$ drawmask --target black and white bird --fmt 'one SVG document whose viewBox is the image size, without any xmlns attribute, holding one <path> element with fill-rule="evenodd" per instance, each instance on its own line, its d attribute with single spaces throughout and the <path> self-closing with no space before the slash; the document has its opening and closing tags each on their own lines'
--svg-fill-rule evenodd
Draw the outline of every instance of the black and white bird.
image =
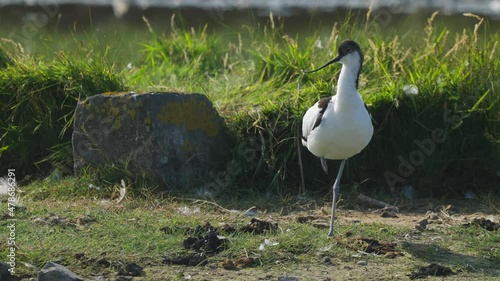
<svg viewBox="0 0 500 281">
<path fill-rule="evenodd" d="M 323 98 L 307 110 L 303 118 L 302 131 L 302 143 L 311 153 L 320 158 L 324 171 L 328 172 L 326 160 L 342 160 L 333 188 L 333 197 L 330 229 L 328 236 L 334 236 L 334 219 L 336 202 L 341 177 L 347 159 L 357 154 L 367 146 L 373 135 L 373 127 L 370 115 L 358 91 L 358 81 L 363 61 L 363 54 L 358 44 L 351 40 L 344 40 L 338 46 L 338 55 L 333 59 L 321 67 L 305 73 L 315 72 L 337 62 L 341 63 L 342 67 L 338 81 L 336 95 Z"/>
</svg>

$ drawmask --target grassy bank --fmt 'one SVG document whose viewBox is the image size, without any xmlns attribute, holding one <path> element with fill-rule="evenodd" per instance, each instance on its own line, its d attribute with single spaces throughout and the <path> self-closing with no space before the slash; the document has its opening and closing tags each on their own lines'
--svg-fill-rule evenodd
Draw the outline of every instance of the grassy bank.
<svg viewBox="0 0 500 281">
<path fill-rule="evenodd" d="M 466 191 L 487 191 L 494 187 L 499 160 L 499 96 L 496 92 L 498 84 L 499 56 L 497 44 L 500 34 L 489 32 L 488 23 L 472 14 L 465 17 L 476 19 L 476 24 L 456 34 L 435 23 L 439 16 L 434 15 L 422 23 L 423 28 L 402 33 L 384 27 L 374 14 L 351 14 L 332 26 L 321 26 L 327 33 L 289 34 L 285 32 L 286 21 L 270 16 L 266 24 L 229 29 L 223 34 L 212 32 L 206 27 L 187 27 L 179 17 L 173 17 L 169 31 L 161 34 L 149 26 L 150 40 L 138 43 L 139 57 L 126 68 L 117 69 L 111 53 L 113 46 L 100 46 L 98 41 L 78 42 L 80 47 L 40 57 L 25 55 L 8 41 L 2 45 L 7 56 L 0 71 L 2 106 L 8 109 L 2 113 L 1 167 L 17 166 L 27 173 L 47 174 L 63 162 L 71 163 L 68 143 L 71 132 L 71 118 L 75 103 L 80 98 L 101 92 L 128 89 L 136 91 L 174 91 L 201 92 L 207 94 L 227 121 L 231 131 L 239 138 L 239 146 L 256 152 L 250 161 L 236 147 L 232 152 L 241 172 L 229 178 L 230 184 L 211 193 L 223 195 L 230 191 L 282 194 L 297 193 L 301 184 L 296 142 L 303 112 L 321 97 L 333 93 L 340 66 L 333 66 L 322 72 L 305 76 L 301 71 L 319 66 L 331 58 L 338 42 L 348 37 L 359 42 L 366 54 L 359 89 L 375 120 L 375 134 L 368 148 L 348 162 L 346 181 L 375 193 L 398 192 L 404 185 L 412 185 L 422 197 L 447 195 L 459 196 Z M 306 189 L 313 192 L 323 190 L 331 185 L 332 177 L 322 174 L 318 160 L 302 148 Z M 435 129 L 442 133 L 439 143 L 432 138 Z M 418 94 L 409 93 L 411 88 L 418 89 Z"/>
<path fill-rule="evenodd" d="M 143 275 L 132 280 L 224 280 L 277 279 L 282 276 L 298 276 L 300 280 L 330 280 L 401 279 L 431 262 L 452 268 L 454 280 L 494 280 L 500 276 L 499 234 L 471 222 L 473 217 L 491 218 L 498 223 L 498 185 L 500 125 L 499 85 L 500 56 L 497 44 L 500 34 L 491 32 L 483 19 L 469 15 L 476 23 L 458 33 L 452 32 L 435 15 L 404 32 L 382 26 L 374 13 L 350 15 L 336 24 L 311 28 L 319 32 L 292 34 L 285 31 L 286 21 L 271 16 L 265 24 L 226 29 L 223 34 L 204 27 L 190 28 L 178 17 L 172 18 L 170 28 L 164 33 L 149 27 L 150 40 L 139 42 L 131 61 L 116 60 L 116 54 L 121 42 L 104 44 L 92 35 L 86 40 L 72 39 L 65 50 L 26 54 L 22 47 L 11 41 L 0 41 L 0 101 L 3 109 L 0 121 L 0 169 L 16 168 L 21 207 L 15 208 L 17 276 L 32 278 L 47 261 L 57 261 L 87 279 L 118 280 L 127 264 L 135 263 L 144 268 Z M 71 176 L 71 122 L 76 101 L 90 95 L 115 90 L 201 92 L 209 97 L 226 120 L 238 143 L 228 151 L 234 156 L 226 171 L 212 171 L 224 176 L 225 184 L 214 190 L 191 190 L 159 192 L 143 181 L 101 171 L 100 175 L 89 173 L 77 177 Z M 375 120 L 375 134 L 369 146 L 360 154 L 349 160 L 343 179 L 337 219 L 337 237 L 326 240 L 331 186 L 334 178 L 323 173 L 318 159 L 297 145 L 302 115 L 319 98 L 333 93 L 340 66 L 333 66 L 312 75 L 303 75 L 302 70 L 315 68 L 331 59 L 338 43 L 347 37 L 358 41 L 366 54 L 359 89 Z M 387 216 L 357 204 L 350 191 L 367 193 L 397 205 L 400 212 Z M 207 221 L 227 240 L 217 252 L 190 248 L 186 240 L 205 236 Z M 369 253 L 362 237 L 388 242 L 393 254 Z M 244 230 L 255 217 L 278 224 L 259 234 Z M 405 201 L 399 192 L 405 185 L 412 185 L 422 200 Z M 300 150 L 304 167 L 306 194 L 299 194 L 302 180 L 298 162 Z M 171 265 L 177 256 L 192 259 L 192 266 Z M 0 256 L 6 257 L 10 250 L 5 239 L 0 244 Z M 462 200 L 465 191 L 476 192 L 477 200 Z M 8 200 L 1 196 L 0 209 L 7 210 Z M 0 227 L 6 231 L 8 220 L 0 220 Z M 429 227 L 421 227 L 423 219 L 430 221 Z"/>
<path fill-rule="evenodd" d="M 483 19 L 470 15 L 464 16 L 478 21 L 460 33 L 452 34 L 446 27 L 435 24 L 437 13 L 423 23 L 424 28 L 403 34 L 381 28 L 378 19 L 368 15 L 349 15 L 345 21 L 324 28 L 332 31 L 328 34 L 289 34 L 284 31 L 286 22 L 271 16 L 264 26 L 246 26 L 225 37 L 210 34 L 206 28 L 197 29 L 185 27 L 173 17 L 171 33 L 159 34 L 150 29 L 152 40 L 144 45 L 145 65 L 132 71 L 127 82 L 140 88 L 157 89 L 159 85 L 165 85 L 167 89 L 201 92 L 206 93 L 229 122 L 229 126 L 245 145 L 259 151 L 260 157 L 251 163 L 242 162 L 245 171 L 237 176 L 229 189 L 252 182 L 251 191 L 287 193 L 297 191 L 301 181 L 296 143 L 303 112 L 319 98 L 333 93 L 339 67 L 333 66 L 321 73 L 304 76 L 300 71 L 320 65 L 329 59 L 341 38 L 351 38 L 359 42 L 365 51 L 365 62 L 360 81 L 360 90 L 376 122 L 376 133 L 368 148 L 349 162 L 348 177 L 355 182 L 364 182 L 363 187 L 380 192 L 395 191 L 405 185 L 413 185 L 422 196 L 451 194 L 458 195 L 467 190 L 489 189 L 494 185 L 498 159 L 498 129 L 499 95 L 494 91 L 500 80 L 494 74 L 499 65 L 496 41 L 500 34 L 489 33 L 487 24 Z M 331 178 L 322 174 L 318 161 L 303 149 L 307 189 L 314 190 L 331 184 Z M 434 129 L 444 133 L 444 143 L 436 143 L 431 151 L 423 151 L 424 159 L 416 159 L 414 151 L 422 151 L 419 145 L 432 137 Z M 409 163 L 409 173 L 400 172 L 401 163 Z M 418 88 L 418 94 L 409 94 L 405 87 Z"/>
<path fill-rule="evenodd" d="M 3 41 L 3 48 L 4 58 L 0 57 L 3 63 L 0 72 L 0 100 L 3 109 L 0 124 L 1 131 L 0 148 L 1 157 L 0 166 L 4 171 L 10 167 L 15 168 L 21 173 L 25 175 L 44 173 L 60 165 L 67 165 L 71 160 L 71 141 L 73 113 L 79 99 L 105 91 L 122 89 L 123 85 L 121 80 L 104 62 L 85 58 L 74 60 L 69 54 L 59 53 L 54 53 L 49 63 L 39 58 L 25 54 L 21 45 L 11 41 Z"/>
</svg>

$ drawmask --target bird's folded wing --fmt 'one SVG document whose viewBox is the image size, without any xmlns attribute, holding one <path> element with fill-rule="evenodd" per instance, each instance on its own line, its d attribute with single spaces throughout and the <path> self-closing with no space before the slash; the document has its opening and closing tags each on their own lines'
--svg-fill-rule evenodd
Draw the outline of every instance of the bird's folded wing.
<svg viewBox="0 0 500 281">
<path fill-rule="evenodd" d="M 314 127 L 314 125 L 317 119 L 320 114 L 320 108 L 318 108 L 317 103 L 313 106 L 313 107 L 309 108 L 303 118 L 302 127 L 302 142 L 303 146 L 307 146 L 307 138 Z"/>
<path fill-rule="evenodd" d="M 303 118 L 302 129 L 302 142 L 303 146 L 307 146 L 307 139 L 309 135 L 314 129 L 320 125 L 323 115 L 331 101 L 331 97 L 325 97 L 316 103 L 310 108 L 307 111 Z"/>
</svg>

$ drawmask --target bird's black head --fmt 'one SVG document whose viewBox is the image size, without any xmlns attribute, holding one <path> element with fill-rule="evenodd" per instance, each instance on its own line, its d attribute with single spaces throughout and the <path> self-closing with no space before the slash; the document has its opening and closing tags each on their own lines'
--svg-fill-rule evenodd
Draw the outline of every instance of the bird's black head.
<svg viewBox="0 0 500 281">
<path fill-rule="evenodd" d="M 306 73 L 310 73 L 318 71 L 330 65 L 331 64 L 338 62 L 344 57 L 354 52 L 358 52 L 358 53 L 360 57 L 360 64 L 362 64 L 363 60 L 363 54 L 359 46 L 355 41 L 351 40 L 345 40 L 340 43 L 339 44 L 337 49 L 338 55 L 333 59 L 321 67 L 311 71 L 306 71 Z"/>
<path fill-rule="evenodd" d="M 359 79 L 359 74 L 360 74 L 364 57 L 359 45 L 355 41 L 348 39 L 350 40 L 345 40 L 339 43 L 337 50 L 338 54 L 336 57 L 324 65 L 314 70 L 310 71 L 306 71 L 305 73 L 310 73 L 318 71 L 330 65 L 331 64 L 341 61 L 344 57 L 354 52 L 358 52 L 360 61 L 359 64 L 359 69 L 357 75 Z M 356 79 L 356 89 L 358 85 L 358 79 Z"/>
<path fill-rule="evenodd" d="M 361 50 L 359 44 L 352 40 L 345 40 L 341 42 L 338 47 L 338 54 L 337 58 L 339 58 L 339 60 L 343 57 L 351 53 L 356 51 L 359 53 L 361 60 L 362 63 L 363 59 L 363 54 Z"/>
</svg>

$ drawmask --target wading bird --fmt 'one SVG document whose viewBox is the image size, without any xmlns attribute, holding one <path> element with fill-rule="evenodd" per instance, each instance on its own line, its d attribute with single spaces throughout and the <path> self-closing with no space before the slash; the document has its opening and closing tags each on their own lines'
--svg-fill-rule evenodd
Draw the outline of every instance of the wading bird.
<svg viewBox="0 0 500 281">
<path fill-rule="evenodd" d="M 302 131 L 302 143 L 311 153 L 320 158 L 322 166 L 326 174 L 328 172 L 326 159 L 337 160 L 342 160 L 333 188 L 333 195 L 330 230 L 328 236 L 332 237 L 334 233 L 334 217 L 337 197 L 341 177 L 347 159 L 357 154 L 367 146 L 373 134 L 373 127 L 370 116 L 362 99 L 357 90 L 359 77 L 363 61 L 363 54 L 358 44 L 351 40 L 345 40 L 338 45 L 338 55 L 333 59 L 321 67 L 305 73 L 311 73 L 322 69 L 331 64 L 338 62 L 343 65 L 339 76 L 336 95 L 320 99 L 315 105 L 308 109 L 303 118 Z"/>
</svg>

